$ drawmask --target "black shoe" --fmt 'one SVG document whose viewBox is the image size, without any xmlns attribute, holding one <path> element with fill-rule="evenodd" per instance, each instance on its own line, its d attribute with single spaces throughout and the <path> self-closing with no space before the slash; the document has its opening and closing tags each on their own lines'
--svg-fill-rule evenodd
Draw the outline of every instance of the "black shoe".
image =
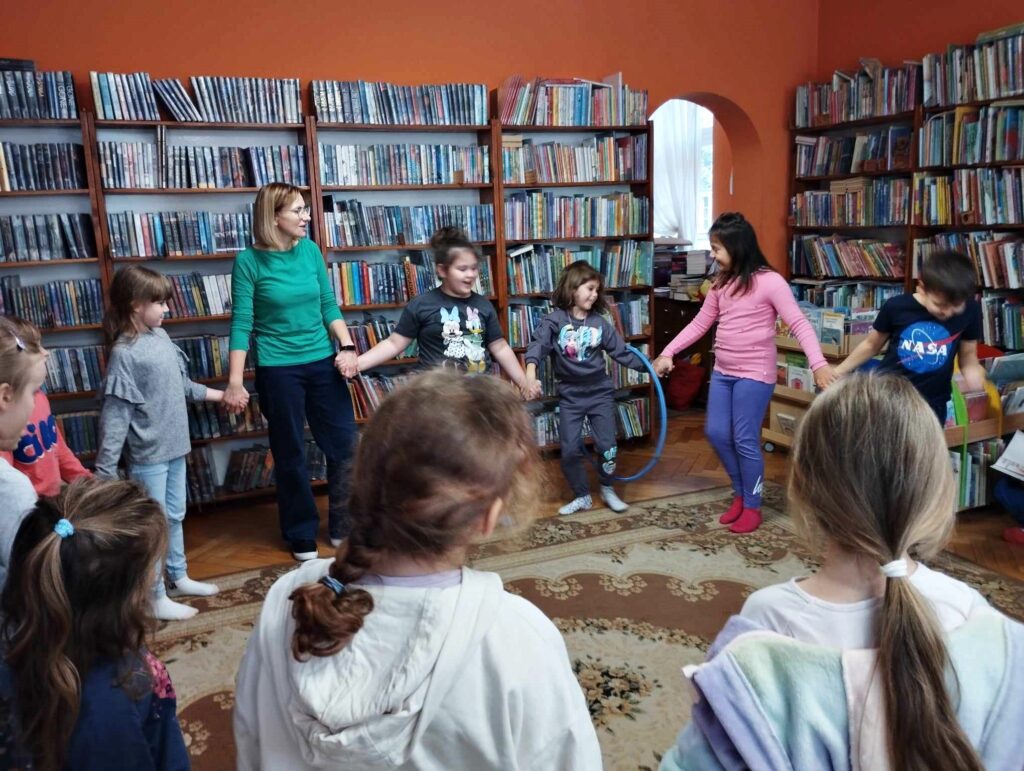
<svg viewBox="0 0 1024 771">
<path fill-rule="evenodd" d="M 315 540 L 300 540 L 291 542 L 290 547 L 294 559 L 301 562 L 318 558 L 319 554 L 317 545 Z"/>
</svg>

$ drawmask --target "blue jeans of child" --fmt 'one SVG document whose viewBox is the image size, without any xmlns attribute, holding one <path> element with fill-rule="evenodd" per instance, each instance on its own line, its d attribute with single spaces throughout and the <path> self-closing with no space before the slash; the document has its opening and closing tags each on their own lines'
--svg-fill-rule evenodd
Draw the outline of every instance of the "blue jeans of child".
<svg viewBox="0 0 1024 771">
<path fill-rule="evenodd" d="M 280 526 L 283 538 L 290 543 L 315 540 L 319 527 L 319 514 L 312 491 L 305 453 L 306 444 L 304 423 L 308 422 L 313 438 L 326 457 L 329 502 L 328 517 L 330 536 L 337 539 L 347 536 L 351 528 L 347 505 L 349 463 L 355 432 L 353 409 L 346 381 L 334 367 L 334 356 L 305 364 L 281 366 L 258 366 L 256 370 L 256 386 L 259 396 L 260 408 L 267 420 L 270 447 L 274 460 L 274 469 Z"/>
<path fill-rule="evenodd" d="M 128 471 L 130 478 L 139 482 L 151 497 L 163 506 L 168 528 L 168 544 L 166 560 L 158 566 L 156 580 L 153 589 L 154 598 L 159 599 L 165 596 L 164 572 L 173 583 L 188 574 L 184 543 L 183 522 L 186 512 L 186 466 L 185 455 L 167 462 L 152 464 L 130 464 Z"/>
<path fill-rule="evenodd" d="M 763 483 L 764 463 L 760 445 L 760 433 L 765 414 L 775 385 L 750 379 L 724 375 L 716 371 L 712 373 L 709 391 L 705 431 L 708 441 L 716 452 L 731 480 L 735 493 L 742 496 L 744 508 L 760 508 Z"/>
</svg>

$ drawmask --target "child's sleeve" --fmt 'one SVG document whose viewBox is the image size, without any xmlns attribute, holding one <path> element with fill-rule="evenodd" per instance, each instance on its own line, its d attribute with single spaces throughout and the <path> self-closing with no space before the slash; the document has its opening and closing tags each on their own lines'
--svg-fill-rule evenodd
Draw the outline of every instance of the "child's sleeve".
<svg viewBox="0 0 1024 771">
<path fill-rule="evenodd" d="M 622 365 L 641 372 L 646 372 L 646 365 L 636 354 L 628 350 L 624 339 L 619 333 L 616 327 L 606 319 L 602 318 L 604 349 L 613 360 Z"/>
<path fill-rule="evenodd" d="M 697 315 L 665 348 L 660 355 L 670 358 L 689 347 L 703 337 L 717 319 L 719 314 L 719 303 L 718 290 L 712 289 L 705 299 Z"/>
<path fill-rule="evenodd" d="M 83 477 L 90 477 L 92 473 L 85 469 L 77 457 L 68 445 L 58 425 L 56 429 L 57 437 L 57 457 L 61 481 L 68 483 Z"/>
<path fill-rule="evenodd" d="M 485 299 L 487 309 L 485 327 L 485 338 L 484 342 L 485 346 L 489 346 L 493 343 L 504 338 L 502 330 L 498 321 L 498 317 L 497 312 L 491 302 Z"/>
<path fill-rule="evenodd" d="M 149 713 L 143 723 L 143 732 L 149 746 L 149 752 L 155 769 L 162 769 L 189 771 L 190 761 L 176 713 L 176 695 L 168 672 L 164 664 L 150 653 L 146 653 L 146 661 L 150 669 L 153 682 L 153 695 Z"/>
<path fill-rule="evenodd" d="M 236 257 L 233 265 L 231 277 L 231 321 L 229 343 L 229 349 L 247 351 L 254 322 L 254 303 L 253 299 L 255 282 L 253 259 L 251 250 L 245 250 Z"/>
<path fill-rule="evenodd" d="M 961 337 L 961 341 L 977 341 L 983 339 L 982 317 L 979 303 L 972 299 L 968 301 L 966 313 L 970 314 L 969 318 Z"/>
<path fill-rule="evenodd" d="M 780 275 L 772 274 L 772 284 L 767 290 L 768 298 L 778 314 L 788 326 L 798 341 L 808 360 L 809 368 L 813 371 L 828 365 L 812 326 L 797 304 L 788 285 Z"/>
<path fill-rule="evenodd" d="M 395 327 L 394 332 L 402 336 L 413 340 L 418 339 L 421 325 L 419 318 L 419 310 L 423 302 L 422 298 L 427 295 L 419 295 L 407 304 L 403 310 Z"/>
<path fill-rule="evenodd" d="M 99 444 L 95 461 L 96 475 L 101 478 L 117 479 L 117 465 L 137 406 L 146 403 L 132 376 L 130 364 L 121 351 L 115 348 L 110 357 L 107 376 L 103 386 L 102 397 L 103 401 L 99 421 Z"/>
<path fill-rule="evenodd" d="M 892 309 L 891 305 L 892 299 L 883 303 L 873 322 L 873 329 L 886 335 L 890 335 L 894 332 L 893 325 Z"/>
<path fill-rule="evenodd" d="M 541 319 L 533 331 L 532 338 L 524 357 L 527 364 L 532 363 L 539 366 L 550 354 L 554 347 L 558 332 L 558 326 L 554 313 L 549 313 Z"/>
<path fill-rule="evenodd" d="M 257 621 L 248 642 L 237 672 L 235 692 L 235 704 L 233 714 L 233 728 L 236 751 L 237 771 L 257 771 L 260 767 L 260 741 L 257 720 L 257 686 L 261 664 L 261 624 Z"/>
</svg>

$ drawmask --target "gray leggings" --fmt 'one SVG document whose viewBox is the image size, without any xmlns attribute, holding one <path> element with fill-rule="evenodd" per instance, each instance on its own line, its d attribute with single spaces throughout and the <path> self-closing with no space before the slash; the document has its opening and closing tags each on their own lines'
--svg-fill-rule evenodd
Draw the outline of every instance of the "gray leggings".
<svg viewBox="0 0 1024 771">
<path fill-rule="evenodd" d="M 581 435 L 584 419 L 588 418 L 601 463 L 599 474 L 602 485 L 610 486 L 615 469 L 617 449 L 614 392 L 611 382 L 607 377 L 596 382 L 581 384 L 563 382 L 559 384 L 559 395 L 561 466 L 563 473 L 571 488 L 574 498 L 586 495 L 590 492 Z"/>
</svg>

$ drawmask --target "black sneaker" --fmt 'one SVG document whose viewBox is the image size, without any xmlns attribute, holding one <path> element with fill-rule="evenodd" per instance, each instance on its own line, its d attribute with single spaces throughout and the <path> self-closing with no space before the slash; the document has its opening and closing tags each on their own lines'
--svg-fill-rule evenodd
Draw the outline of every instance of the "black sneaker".
<svg viewBox="0 0 1024 771">
<path fill-rule="evenodd" d="M 299 540 L 291 542 L 290 546 L 292 554 L 295 560 L 302 562 L 318 558 L 319 554 L 317 545 L 314 540 Z"/>
</svg>

